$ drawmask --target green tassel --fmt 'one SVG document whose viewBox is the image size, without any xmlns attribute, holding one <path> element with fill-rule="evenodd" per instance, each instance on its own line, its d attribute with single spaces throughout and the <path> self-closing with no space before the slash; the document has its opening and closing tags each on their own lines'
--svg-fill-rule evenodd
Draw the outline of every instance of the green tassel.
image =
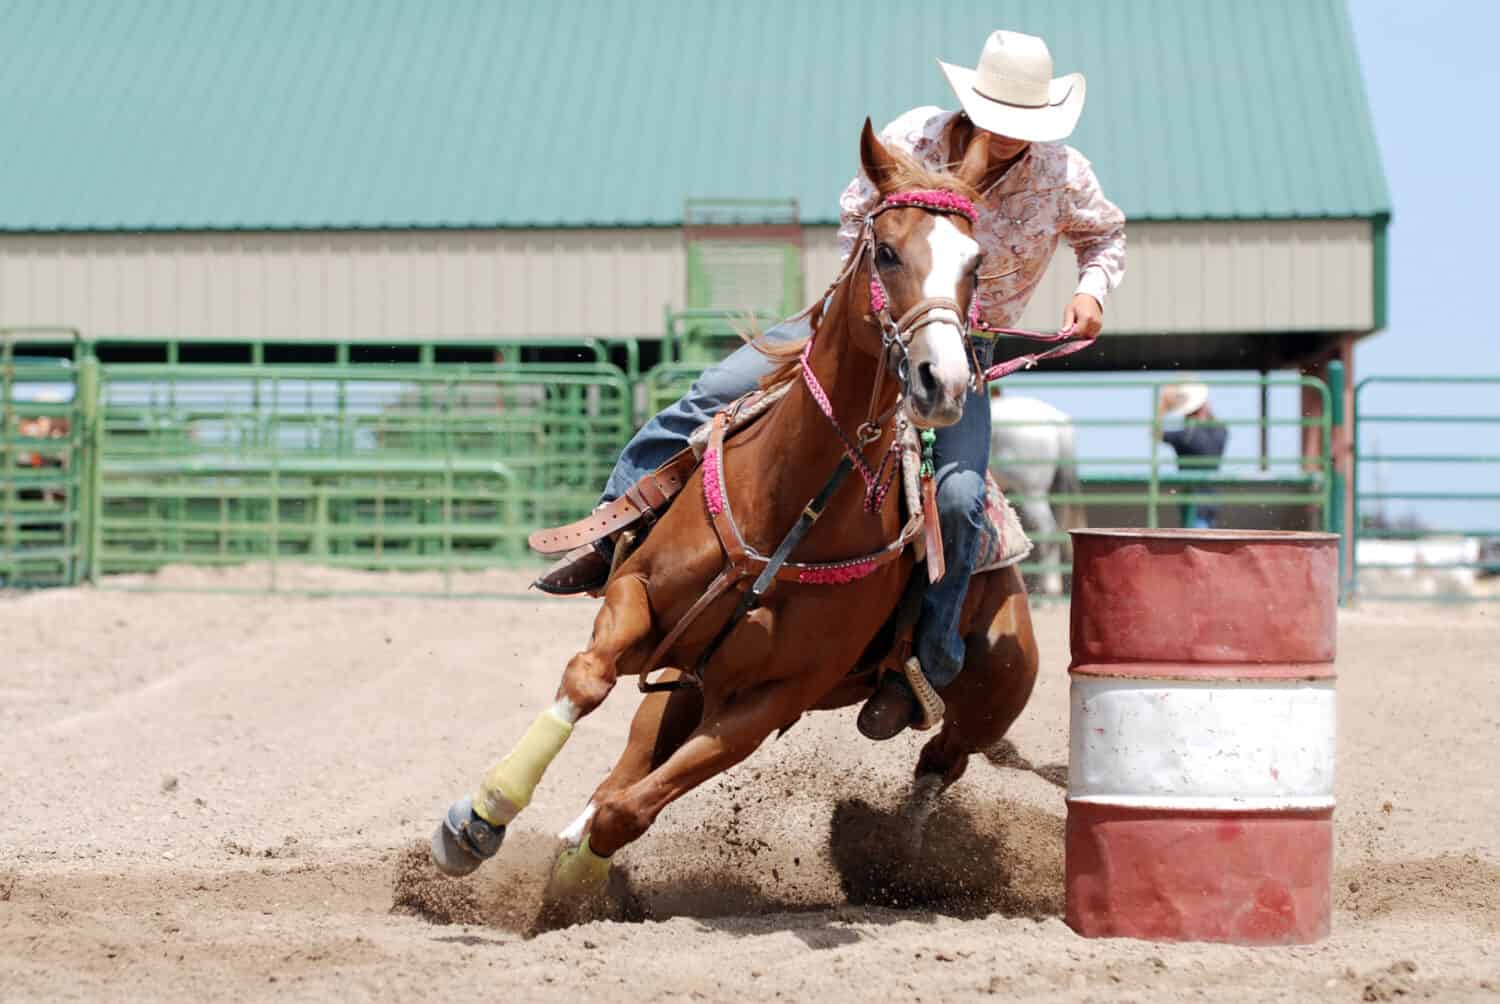
<svg viewBox="0 0 1500 1004">
<path fill-rule="evenodd" d="M 933 453 L 936 435 L 935 430 L 923 428 L 918 432 L 921 444 L 921 465 L 920 472 L 922 477 L 929 478 L 935 476 L 935 466 Z"/>
</svg>

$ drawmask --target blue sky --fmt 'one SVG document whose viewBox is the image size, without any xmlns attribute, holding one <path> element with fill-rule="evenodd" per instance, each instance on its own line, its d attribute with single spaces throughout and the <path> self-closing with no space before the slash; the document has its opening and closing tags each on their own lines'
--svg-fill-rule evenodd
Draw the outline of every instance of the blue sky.
<svg viewBox="0 0 1500 1004">
<path fill-rule="evenodd" d="M 1390 233 L 1390 309 L 1388 329 L 1364 341 L 1355 360 L 1361 375 L 1424 374 L 1486 374 L 1500 377 L 1500 266 L 1492 249 L 1500 203 L 1500 108 L 1500 58 L 1494 48 L 1500 33 L 1500 3 L 1493 0 L 1349 0 L 1376 132 L 1395 211 Z M 1500 455 L 1500 423 L 1401 429 L 1367 426 L 1385 452 L 1426 450 Z M 1391 464 L 1379 472 L 1389 491 L 1392 487 L 1500 492 L 1500 463 L 1482 467 L 1426 466 L 1398 472 Z M 1500 416 L 1500 385 L 1464 389 L 1412 387 L 1402 409 Z M 1424 503 L 1416 507 L 1436 525 L 1490 527 L 1500 532 L 1500 501 L 1463 504 Z M 1371 404 L 1389 408 L 1391 389 L 1383 399 L 1371 398 Z M 1414 483 L 1428 473 L 1432 484 Z M 1373 469 L 1363 487 L 1372 489 Z"/>
<path fill-rule="evenodd" d="M 1395 210 L 1391 232 L 1389 329 L 1361 345 L 1359 363 L 1364 373 L 1500 373 L 1500 326 L 1496 322 L 1500 270 L 1490 246 L 1500 205 L 1500 54 L 1495 51 L 1500 31 L 1500 4 L 1490 0 L 1351 0 L 1350 7 L 1378 140 Z"/>
<path fill-rule="evenodd" d="M 1390 231 L 1388 328 L 1360 343 L 1356 355 L 1357 378 L 1379 375 L 1486 374 L 1500 378 L 1500 241 L 1500 121 L 1500 0 L 1348 0 L 1378 141 L 1395 211 Z M 1366 425 L 1365 453 L 1467 453 L 1500 455 L 1500 422 L 1430 426 Z M 1364 490 L 1383 490 L 1500 492 L 1500 465 L 1404 465 L 1366 464 L 1361 475 Z M 1372 388 L 1365 399 L 1368 410 L 1500 416 L 1500 384 L 1465 388 L 1422 386 Z M 1139 423 L 1147 391 L 1085 391 L 1045 389 L 1040 380 L 1033 390 L 1082 420 L 1125 415 Z M 1414 510 L 1434 528 L 1500 528 L 1500 501 L 1460 503 L 1390 502 L 1391 516 Z M 1080 429 L 1080 450 L 1089 457 L 1143 454 L 1139 425 L 1129 430 Z M 1215 392 L 1216 410 L 1230 419 L 1252 419 L 1258 411 L 1256 392 L 1250 390 Z M 1257 436 L 1253 426 L 1233 426 L 1229 454 L 1247 462 L 1256 454 Z M 1294 417 L 1292 392 L 1273 395 L 1272 416 Z M 1292 430 L 1282 430 L 1273 438 L 1273 453 L 1292 451 Z M 1023 375 L 1013 389 L 1025 394 Z"/>
</svg>

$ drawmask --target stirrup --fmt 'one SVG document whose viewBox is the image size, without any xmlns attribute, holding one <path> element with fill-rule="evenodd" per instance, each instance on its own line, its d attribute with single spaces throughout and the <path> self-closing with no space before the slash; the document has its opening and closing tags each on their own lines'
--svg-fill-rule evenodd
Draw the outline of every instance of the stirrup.
<svg viewBox="0 0 1500 1004">
<path fill-rule="evenodd" d="M 917 657 L 913 655 L 906 660 L 902 667 L 902 673 L 916 698 L 920 716 L 910 727 L 918 731 L 927 731 L 942 721 L 946 708 L 945 703 L 926 678 Z"/>
</svg>

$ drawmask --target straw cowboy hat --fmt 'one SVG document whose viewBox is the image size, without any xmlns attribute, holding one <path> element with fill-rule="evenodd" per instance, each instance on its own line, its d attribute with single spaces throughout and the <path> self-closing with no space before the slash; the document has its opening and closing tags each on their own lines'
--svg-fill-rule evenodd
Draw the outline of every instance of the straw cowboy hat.
<svg viewBox="0 0 1500 1004">
<path fill-rule="evenodd" d="M 938 61 L 966 114 L 979 128 L 1015 139 L 1038 142 L 1058 141 L 1072 134 L 1085 100 L 1085 78 L 1080 72 L 1053 79 L 1053 61 L 1045 41 L 1038 37 L 1004 30 L 992 32 L 985 44 L 975 70 Z"/>
<path fill-rule="evenodd" d="M 1166 385 L 1161 389 L 1158 404 L 1158 415 L 1162 418 L 1181 418 L 1191 414 L 1207 403 L 1209 396 L 1208 387 L 1202 383 L 1193 381 Z"/>
</svg>

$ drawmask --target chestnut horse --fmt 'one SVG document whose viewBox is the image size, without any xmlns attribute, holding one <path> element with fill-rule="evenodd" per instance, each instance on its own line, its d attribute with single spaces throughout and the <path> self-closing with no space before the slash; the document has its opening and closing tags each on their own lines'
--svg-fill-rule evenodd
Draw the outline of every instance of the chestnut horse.
<svg viewBox="0 0 1500 1004">
<path fill-rule="evenodd" d="M 986 143 L 974 141 L 955 174 L 927 172 L 884 149 L 867 122 L 860 141 L 861 164 L 883 199 L 824 304 L 813 310 L 814 334 L 799 355 L 786 351 L 777 378 L 792 385 L 767 414 L 709 455 L 638 549 L 619 564 L 605 589 L 589 645 L 568 662 L 553 706 L 540 715 L 510 755 L 490 770 L 474 798 L 456 801 L 433 837 L 433 860 L 447 874 L 465 874 L 498 850 L 507 824 L 527 805 L 537 782 L 578 721 L 600 706 L 621 676 L 654 673 L 695 686 L 645 696 L 634 718 L 625 752 L 564 836 L 566 844 L 552 877 L 554 893 L 579 893 L 603 884 L 612 854 L 641 836 L 668 804 L 737 763 L 809 710 L 846 706 L 870 696 L 872 677 L 855 671 L 897 606 L 916 564 L 909 549 L 890 546 L 908 535 L 897 492 L 878 492 L 869 475 L 892 446 L 895 426 L 907 418 L 921 428 L 955 423 L 976 377 L 966 335 L 979 260 L 968 193 L 986 168 Z M 965 668 L 946 691 L 942 727 L 921 752 L 905 813 L 914 847 L 939 793 L 961 776 L 970 754 L 994 749 L 1029 699 L 1038 663 L 1021 573 L 1013 566 L 973 577 L 960 624 L 967 647 Z M 777 548 L 846 455 L 867 479 L 848 479 L 833 492 L 818 523 L 795 550 L 798 564 L 823 563 L 850 574 L 777 580 L 760 602 L 715 644 L 750 582 L 748 576 L 715 593 L 726 564 L 722 510 L 750 552 L 766 556 Z M 712 653 L 699 678 L 694 669 L 705 649 Z"/>
</svg>

